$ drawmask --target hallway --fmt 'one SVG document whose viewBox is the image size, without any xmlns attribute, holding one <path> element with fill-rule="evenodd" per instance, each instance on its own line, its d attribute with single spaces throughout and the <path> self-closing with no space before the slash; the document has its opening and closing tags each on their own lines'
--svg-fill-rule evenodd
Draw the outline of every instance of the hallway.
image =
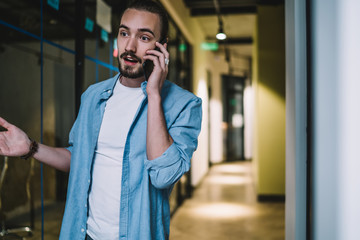
<svg viewBox="0 0 360 240">
<path fill-rule="evenodd" d="M 235 162 L 212 166 L 208 174 L 203 180 L 199 187 L 195 190 L 192 198 L 185 201 L 183 205 L 179 208 L 172 218 L 170 230 L 170 240 L 224 240 L 285 240 L 284 233 L 285 224 L 284 219 L 285 203 L 261 203 L 257 202 L 255 192 L 253 179 L 251 175 L 252 162 Z"/>
</svg>

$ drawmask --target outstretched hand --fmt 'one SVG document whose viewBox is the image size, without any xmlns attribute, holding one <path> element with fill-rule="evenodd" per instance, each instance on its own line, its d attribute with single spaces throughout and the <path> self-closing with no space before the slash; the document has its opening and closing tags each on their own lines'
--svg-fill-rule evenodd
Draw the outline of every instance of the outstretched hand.
<svg viewBox="0 0 360 240">
<path fill-rule="evenodd" d="M 0 117 L 0 126 L 4 127 L 7 131 L 1 131 L 0 134 L 0 155 L 11 156 L 21 156 L 27 154 L 29 151 L 29 147 L 31 143 L 26 133 L 17 127 L 7 122 L 7 121 Z"/>
</svg>

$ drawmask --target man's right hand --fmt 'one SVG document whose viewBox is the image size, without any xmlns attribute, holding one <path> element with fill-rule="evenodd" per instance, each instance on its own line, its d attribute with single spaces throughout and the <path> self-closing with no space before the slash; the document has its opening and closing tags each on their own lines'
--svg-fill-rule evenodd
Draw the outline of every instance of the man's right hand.
<svg viewBox="0 0 360 240">
<path fill-rule="evenodd" d="M 17 157 L 25 155 L 30 152 L 30 148 L 31 142 L 26 133 L 17 127 L 9 123 L 0 117 L 0 126 L 4 127 L 8 131 L 0 131 L 0 155 L 10 156 Z M 62 171 L 68 172 L 70 168 L 71 154 L 67 149 L 63 148 L 57 148 L 48 146 L 38 143 L 39 148 L 37 152 L 32 156 L 39 161 L 55 168 Z"/>
<path fill-rule="evenodd" d="M 7 121 L 0 117 L 0 126 L 1 126 L 7 130 L 8 131 L 1 131 L 0 134 L 0 155 L 11 156 L 15 156 L 15 157 L 24 155 L 28 153 L 31 142 L 26 133 L 17 127 L 7 122 Z"/>
</svg>

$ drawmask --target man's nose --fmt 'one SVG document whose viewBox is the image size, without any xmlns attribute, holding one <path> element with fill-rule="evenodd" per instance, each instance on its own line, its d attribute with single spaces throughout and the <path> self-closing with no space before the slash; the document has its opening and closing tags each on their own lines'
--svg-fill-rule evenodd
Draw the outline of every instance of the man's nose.
<svg viewBox="0 0 360 240">
<path fill-rule="evenodd" d="M 129 38 L 126 44 L 125 50 L 128 51 L 136 52 L 136 39 L 134 38 Z"/>
</svg>

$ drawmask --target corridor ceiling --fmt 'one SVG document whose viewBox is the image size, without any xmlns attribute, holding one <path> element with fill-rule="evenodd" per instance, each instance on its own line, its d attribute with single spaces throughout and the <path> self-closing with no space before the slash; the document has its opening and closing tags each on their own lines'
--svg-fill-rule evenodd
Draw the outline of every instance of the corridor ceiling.
<svg viewBox="0 0 360 240">
<path fill-rule="evenodd" d="M 217 42 L 222 45 L 227 46 L 222 48 L 226 52 L 231 53 L 232 57 L 249 58 L 252 54 L 252 37 L 255 30 L 255 22 L 257 11 L 257 7 L 260 5 L 275 5 L 273 6 L 284 4 L 284 0 L 183 0 L 184 4 L 189 8 L 191 16 L 198 20 L 208 40 Z M 224 31 L 228 38 L 224 41 L 218 41 L 215 37 L 219 27 L 219 17 L 222 18 Z"/>
<path fill-rule="evenodd" d="M 216 41 L 215 36 L 218 30 L 218 17 L 220 16 L 224 25 L 224 30 L 228 37 L 224 42 L 219 42 L 221 47 L 220 51 L 231 52 L 232 57 L 251 57 L 252 36 L 255 28 L 255 22 L 258 5 L 275 5 L 284 4 L 284 0 L 182 0 L 185 6 L 189 8 L 192 17 L 196 18 L 199 22 L 207 37 L 208 41 L 212 42 Z M 8 23 L 12 24 L 40 37 L 40 1 L 36 0 L 0 0 L 0 19 Z M 76 0 L 61 0 L 61 9 L 55 10 L 44 3 L 44 37 L 49 40 L 74 39 L 75 3 Z M 113 28 L 117 30 L 119 19 L 119 14 L 125 7 L 129 0 L 104 0 L 112 9 L 113 16 L 112 21 Z M 0 33 L 2 37 L 0 43 L 19 41 L 31 41 L 31 38 L 25 38 L 16 31 L 4 27 L 0 27 Z M 96 0 L 84 0 L 85 6 L 85 16 L 95 20 L 96 11 L 95 13 Z M 86 32 L 86 38 L 93 38 L 95 33 Z"/>
</svg>

